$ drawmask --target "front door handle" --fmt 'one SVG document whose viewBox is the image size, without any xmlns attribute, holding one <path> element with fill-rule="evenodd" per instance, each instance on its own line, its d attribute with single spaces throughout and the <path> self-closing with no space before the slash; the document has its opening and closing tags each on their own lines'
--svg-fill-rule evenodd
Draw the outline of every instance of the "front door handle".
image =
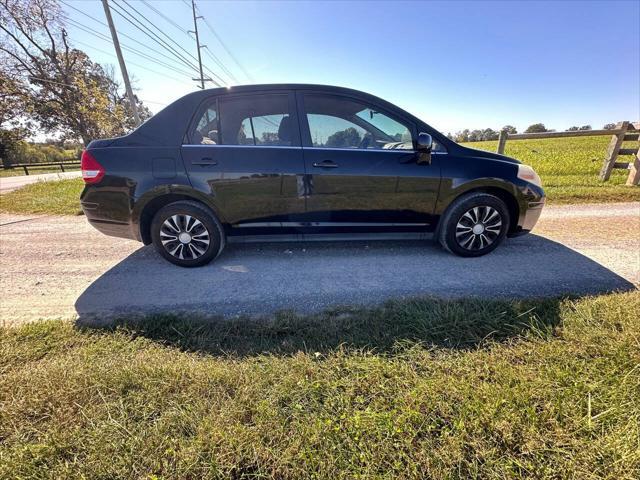
<svg viewBox="0 0 640 480">
<path fill-rule="evenodd" d="M 193 160 L 192 165 L 201 166 L 214 166 L 218 164 L 217 160 L 207 157 L 206 157 L 199 160 L 194 161 Z"/>
<path fill-rule="evenodd" d="M 324 160 L 326 161 L 313 163 L 313 167 L 320 168 L 337 168 L 339 164 L 333 163 L 335 162 L 328 160 Z"/>
</svg>

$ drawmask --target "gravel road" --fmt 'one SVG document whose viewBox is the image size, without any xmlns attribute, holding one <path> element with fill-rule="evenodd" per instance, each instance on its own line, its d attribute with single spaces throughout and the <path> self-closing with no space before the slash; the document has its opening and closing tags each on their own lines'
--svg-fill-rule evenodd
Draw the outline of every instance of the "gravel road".
<svg viewBox="0 0 640 480">
<path fill-rule="evenodd" d="M 425 295 L 444 297 L 476 296 L 481 297 L 516 297 L 595 293 L 636 288 L 640 282 L 640 202 L 603 205 L 548 206 L 533 234 L 509 240 L 492 254 L 476 259 L 463 259 L 447 254 L 433 242 L 399 241 L 230 245 L 215 263 L 199 269 L 180 269 L 161 259 L 152 248 L 130 241 L 103 236 L 88 225 L 84 217 L 30 217 L 0 214 L 0 322 L 9 324 L 41 318 L 79 316 L 86 319 L 129 312 L 176 311 L 196 311 L 229 316 L 242 314 L 257 315 L 283 309 L 313 311 L 341 304 L 377 304 L 388 298 Z"/>
</svg>

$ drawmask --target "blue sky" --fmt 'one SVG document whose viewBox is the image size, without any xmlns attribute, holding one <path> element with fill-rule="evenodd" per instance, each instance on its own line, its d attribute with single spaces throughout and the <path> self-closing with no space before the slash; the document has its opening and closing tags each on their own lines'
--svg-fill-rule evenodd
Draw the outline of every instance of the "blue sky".
<svg viewBox="0 0 640 480">
<path fill-rule="evenodd" d="M 563 130 L 573 125 L 589 124 L 599 129 L 604 123 L 640 119 L 640 2 L 590 1 L 546 2 L 463 2 L 292 2 L 246 1 L 226 2 L 198 0 L 198 8 L 251 77 L 250 81 L 203 23 L 199 24 L 201 39 L 241 83 L 301 82 L 346 86 L 378 95 L 404 108 L 444 132 L 469 128 L 500 127 L 509 123 L 521 130 L 531 123 L 543 122 L 549 128 Z M 179 74 L 125 50 L 124 54 L 141 98 L 147 100 L 153 112 L 198 87 L 187 75 Z M 70 39 L 99 63 L 117 65 L 112 46 L 69 23 Z M 153 6 L 186 30 L 194 28 L 190 10 L 184 0 L 147 0 Z M 141 2 L 127 1 L 186 49 L 195 54 L 195 42 Z M 160 48 L 114 12 L 113 16 L 118 31 L 152 47 L 148 49 L 122 36 L 122 43 L 157 56 Z M 67 1 L 72 6 L 104 22 L 104 12 L 99 0 Z M 108 33 L 108 29 L 63 4 L 70 19 L 95 32 Z M 212 71 L 228 78 L 206 53 L 203 61 Z M 140 67 L 148 67 L 160 73 L 152 73 Z"/>
</svg>

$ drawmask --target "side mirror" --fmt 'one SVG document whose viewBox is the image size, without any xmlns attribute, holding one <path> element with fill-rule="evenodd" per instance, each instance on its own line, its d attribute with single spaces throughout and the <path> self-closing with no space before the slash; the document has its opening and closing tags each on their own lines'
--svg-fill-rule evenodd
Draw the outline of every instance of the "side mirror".
<svg viewBox="0 0 640 480">
<path fill-rule="evenodd" d="M 422 164 L 431 164 L 431 152 L 433 145 L 433 140 L 431 135 L 426 133 L 418 133 L 417 145 L 418 157 L 417 163 Z"/>
<path fill-rule="evenodd" d="M 418 151 L 423 152 L 431 152 L 433 144 L 432 135 L 425 133 L 418 133 L 417 146 Z"/>
</svg>

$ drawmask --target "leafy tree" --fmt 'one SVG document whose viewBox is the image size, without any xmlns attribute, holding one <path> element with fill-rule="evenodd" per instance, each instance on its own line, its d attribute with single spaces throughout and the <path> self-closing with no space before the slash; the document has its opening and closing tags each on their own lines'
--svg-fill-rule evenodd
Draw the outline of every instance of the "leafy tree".
<svg viewBox="0 0 640 480">
<path fill-rule="evenodd" d="M 25 106 L 25 101 L 21 87 L 18 81 L 4 72 L 0 70 L 0 161 L 5 165 L 9 165 L 15 163 L 20 149 L 20 144 L 27 136 L 30 132 L 31 124 L 24 120 Z"/>
<path fill-rule="evenodd" d="M 478 129 L 475 129 L 470 132 L 469 137 L 469 141 L 472 142 L 478 141 L 482 141 L 483 137 L 483 131 Z"/>
<path fill-rule="evenodd" d="M 548 131 L 545 126 L 545 125 L 541 123 L 536 123 L 538 124 L 533 124 L 528 127 L 525 131 L 525 133 L 541 133 L 546 132 Z"/>
<path fill-rule="evenodd" d="M 518 133 L 516 128 L 514 126 L 510 125 L 505 125 L 501 130 L 506 132 L 508 134 L 516 134 Z"/>
<path fill-rule="evenodd" d="M 588 130 L 592 130 L 592 126 L 590 125 L 584 125 L 580 127 L 579 130 L 583 131 Z"/>
<path fill-rule="evenodd" d="M 499 133 L 490 128 L 487 128 L 482 131 L 482 137 L 481 137 L 483 141 L 493 140 L 497 140 L 499 136 Z"/>
<path fill-rule="evenodd" d="M 326 146 L 331 147 L 356 147 L 360 145 L 361 141 L 360 135 L 354 127 L 350 127 L 344 130 L 336 132 L 328 137 L 326 142 Z"/>
<path fill-rule="evenodd" d="M 95 138 L 120 135 L 133 128 L 135 124 L 130 106 L 113 77 L 113 72 L 92 61 L 85 53 L 71 46 L 63 22 L 64 17 L 57 0 L 0 0 L 0 70 L 7 76 L 14 79 L 19 88 L 25 109 L 44 131 L 58 134 L 65 138 L 81 138 L 85 145 Z M 150 111 L 140 104 L 138 110 L 142 119 L 148 118 Z"/>
<path fill-rule="evenodd" d="M 457 132 L 454 137 L 455 141 L 458 142 L 464 143 L 469 141 L 469 133 L 470 133 L 468 129 L 465 129 L 465 130 Z"/>
<path fill-rule="evenodd" d="M 579 129 L 579 127 L 575 126 L 571 126 L 573 127 L 569 127 L 566 131 L 578 131 Z"/>
<path fill-rule="evenodd" d="M 614 130 L 616 128 L 616 124 L 612 123 L 608 123 L 603 126 L 604 131 L 605 130 Z"/>
<path fill-rule="evenodd" d="M 280 139 L 277 132 L 263 132 L 259 141 L 260 146 L 261 145 L 277 145 L 280 143 Z"/>
</svg>

